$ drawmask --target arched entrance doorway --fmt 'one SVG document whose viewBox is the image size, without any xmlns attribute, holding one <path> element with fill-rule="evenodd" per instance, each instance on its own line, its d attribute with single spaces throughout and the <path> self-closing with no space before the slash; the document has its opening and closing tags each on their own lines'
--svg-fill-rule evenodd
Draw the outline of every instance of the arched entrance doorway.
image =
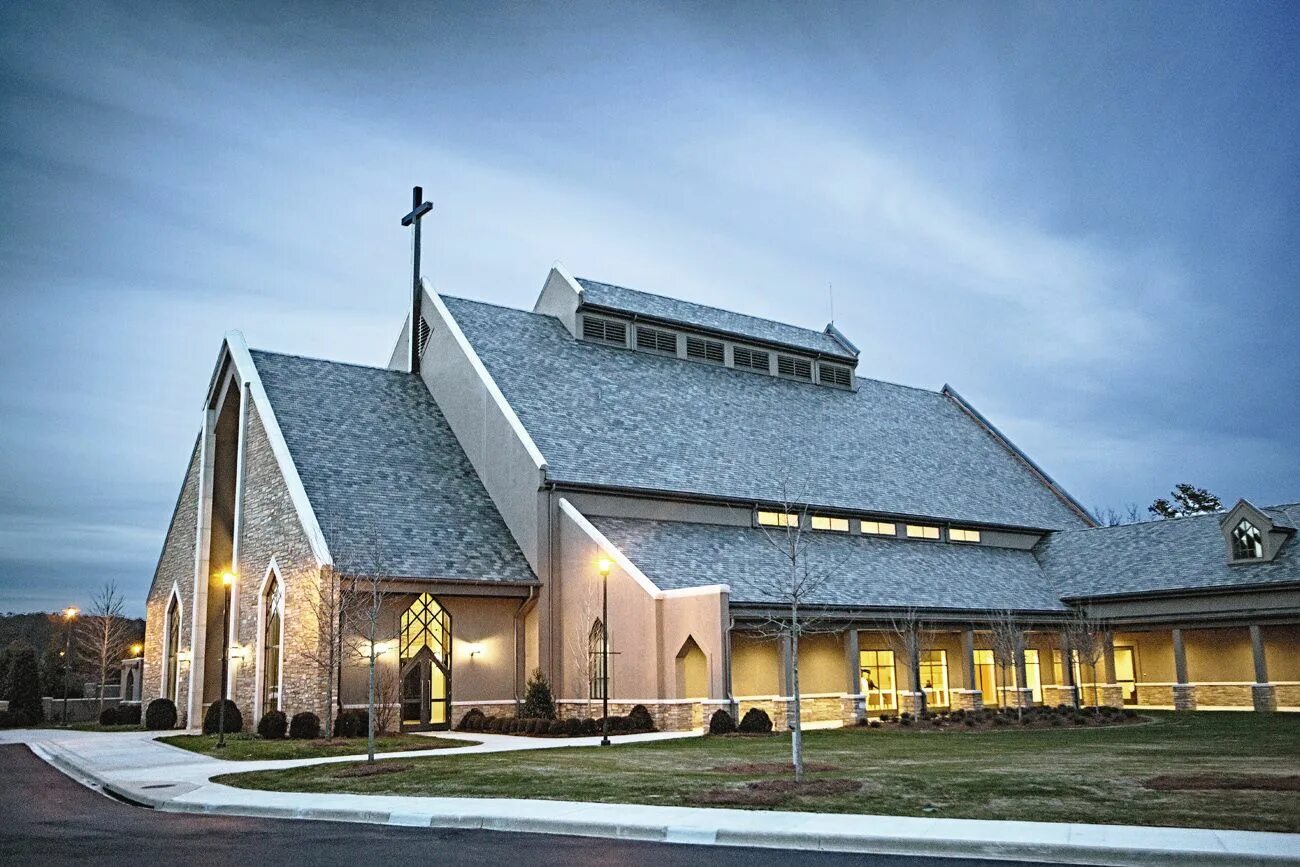
<svg viewBox="0 0 1300 867">
<path fill-rule="evenodd" d="M 419 731 L 449 728 L 451 696 L 451 618 L 434 597 L 427 593 L 419 596 L 402 615 L 399 647 L 401 694 L 401 730 L 406 731 Z"/>
</svg>

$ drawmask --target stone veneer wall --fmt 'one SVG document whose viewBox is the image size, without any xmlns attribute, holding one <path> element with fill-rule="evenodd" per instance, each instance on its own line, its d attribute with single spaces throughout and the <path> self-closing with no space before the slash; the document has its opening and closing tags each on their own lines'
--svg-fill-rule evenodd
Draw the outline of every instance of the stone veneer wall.
<svg viewBox="0 0 1300 867">
<path fill-rule="evenodd" d="M 245 648 L 247 654 L 235 663 L 232 697 L 243 712 L 248 728 L 255 728 L 257 669 L 261 665 L 259 623 L 262 600 L 260 591 L 273 557 L 283 584 L 284 602 L 282 647 L 283 673 L 280 707 L 288 714 L 309 710 L 324 718 L 327 674 L 306 658 L 320 640 L 312 601 L 319 585 L 321 574 L 255 406 L 250 403 L 246 431 L 242 521 L 240 526 L 238 582 L 235 604 L 235 642 Z"/>
<path fill-rule="evenodd" d="M 164 668 L 163 652 L 166 610 L 171 598 L 173 586 L 178 586 L 182 616 L 180 643 L 182 650 L 192 647 L 192 611 L 194 595 L 194 566 L 198 500 L 200 449 L 196 439 L 146 602 L 146 624 L 144 644 L 144 672 L 142 684 L 142 706 L 161 696 L 161 679 Z M 189 666 L 185 661 L 178 665 L 180 672 L 180 684 L 177 705 L 182 727 L 186 724 Z"/>
</svg>

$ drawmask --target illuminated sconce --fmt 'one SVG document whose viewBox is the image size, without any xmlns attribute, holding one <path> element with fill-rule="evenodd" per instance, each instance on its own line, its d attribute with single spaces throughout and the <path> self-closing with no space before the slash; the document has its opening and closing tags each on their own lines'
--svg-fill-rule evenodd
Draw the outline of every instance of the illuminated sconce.
<svg viewBox="0 0 1300 867">
<path fill-rule="evenodd" d="M 231 646 L 230 651 L 231 658 L 237 660 L 243 660 L 249 657 L 249 647 L 246 645 L 240 645 L 236 644 Z"/>
<path fill-rule="evenodd" d="M 378 642 L 373 645 L 373 651 L 376 656 L 381 656 L 389 652 L 391 648 L 389 644 L 385 642 Z"/>
<path fill-rule="evenodd" d="M 482 644 L 478 643 L 468 643 L 465 647 L 468 656 L 472 659 L 476 656 L 483 654 L 484 648 Z"/>
<path fill-rule="evenodd" d="M 140 656 L 143 650 L 142 644 L 136 643 L 131 645 L 130 652 L 132 657 L 136 657 Z"/>
</svg>

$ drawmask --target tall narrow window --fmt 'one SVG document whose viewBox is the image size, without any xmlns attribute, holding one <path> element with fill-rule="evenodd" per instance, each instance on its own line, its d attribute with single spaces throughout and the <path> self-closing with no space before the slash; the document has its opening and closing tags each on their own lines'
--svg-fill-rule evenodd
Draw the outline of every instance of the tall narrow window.
<svg viewBox="0 0 1300 867">
<path fill-rule="evenodd" d="M 605 652 L 605 628 L 603 622 L 598 619 L 594 622 L 589 634 L 590 678 L 590 697 L 594 700 L 604 699 L 608 696 L 609 682 L 608 658 Z"/>
<path fill-rule="evenodd" d="M 282 626 L 283 598 L 282 588 L 278 578 L 273 572 L 263 597 L 263 649 L 262 704 L 263 712 L 280 709 L 280 694 L 282 651 Z"/>
<path fill-rule="evenodd" d="M 930 650 L 922 653 L 920 660 L 920 673 L 922 689 L 926 696 L 928 706 L 938 706 L 945 707 L 949 705 L 948 682 L 948 672 L 945 650 Z"/>
<path fill-rule="evenodd" d="M 1247 520 L 1242 519 L 1232 532 L 1233 550 L 1233 558 L 1238 560 L 1261 559 L 1263 555 L 1262 537 L 1258 529 Z"/>
<path fill-rule="evenodd" d="M 164 673 L 163 696 L 176 703 L 178 697 L 177 692 L 180 634 L 180 614 L 178 597 L 173 596 L 169 604 L 166 617 L 166 652 Z"/>
</svg>

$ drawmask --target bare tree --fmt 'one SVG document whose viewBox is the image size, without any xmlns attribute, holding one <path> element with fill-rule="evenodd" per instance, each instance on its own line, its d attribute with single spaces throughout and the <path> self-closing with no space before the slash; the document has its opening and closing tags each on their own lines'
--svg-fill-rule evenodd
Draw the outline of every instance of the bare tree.
<svg viewBox="0 0 1300 867">
<path fill-rule="evenodd" d="M 589 587 L 577 606 L 571 626 L 566 630 L 565 650 L 569 660 L 569 670 L 574 681 L 587 701 L 587 717 L 594 716 L 591 680 L 598 670 L 598 666 L 592 652 L 592 630 L 601 613 L 594 590 Z M 608 624 L 602 624 L 603 628 L 608 628 Z"/>
<path fill-rule="evenodd" d="M 802 781 L 804 772 L 799 661 L 799 644 L 801 636 L 809 633 L 833 631 L 817 618 L 806 616 L 803 609 L 838 570 L 842 562 L 835 562 L 816 549 L 816 541 L 806 529 L 807 509 L 795 504 L 788 492 L 788 486 L 782 484 L 782 502 L 778 508 L 762 510 L 776 515 L 775 524 L 758 521 L 764 537 L 780 560 L 780 567 L 765 579 L 759 579 L 767 596 L 780 601 L 780 613 L 771 615 L 759 629 L 760 633 L 777 637 L 789 643 L 790 665 L 790 691 L 794 706 L 790 719 L 793 769 L 796 781 Z"/>
<path fill-rule="evenodd" d="M 1000 670 L 1002 685 L 1005 687 L 1007 670 L 1011 671 L 1011 680 L 1015 694 L 1018 718 L 1023 716 L 1022 691 L 1028 685 L 1023 683 L 1021 673 L 1028 642 L 1027 632 L 1011 610 L 1005 609 L 995 612 L 991 623 L 993 651 L 995 663 Z"/>
<path fill-rule="evenodd" d="M 367 761 L 373 763 L 375 758 L 376 705 L 379 689 L 377 667 L 383 635 L 384 602 L 388 595 L 389 578 L 381 571 L 374 569 L 345 578 L 345 624 L 355 624 L 359 632 L 349 634 L 346 638 L 350 655 L 367 665 L 368 677 L 367 708 Z"/>
<path fill-rule="evenodd" d="M 1076 608 L 1065 630 L 1067 642 L 1064 665 L 1072 665 L 1071 652 L 1078 655 L 1081 668 L 1085 666 L 1092 672 L 1094 699 L 1093 705 L 1095 710 L 1099 705 L 1099 692 L 1097 666 L 1106 649 L 1106 626 L 1104 622 L 1090 615 L 1083 608 Z"/>
<path fill-rule="evenodd" d="M 1110 527 L 1138 523 L 1144 520 L 1141 508 L 1135 503 L 1130 503 L 1122 510 L 1118 510 L 1112 507 L 1099 507 L 1093 510 L 1093 518 L 1100 526 Z"/>
<path fill-rule="evenodd" d="M 376 700 L 373 708 L 375 732 L 386 733 L 393 731 L 399 696 L 399 683 L 397 673 L 392 667 L 386 666 L 378 669 L 375 674 L 376 680 Z"/>
<path fill-rule="evenodd" d="M 99 711 L 103 711 L 106 683 L 110 674 L 118 668 L 132 634 L 131 626 L 123 615 L 124 600 L 117 587 L 116 582 L 107 582 L 96 594 L 86 615 L 80 623 L 78 643 L 79 654 L 86 666 L 96 673 L 98 684 Z"/>
<path fill-rule="evenodd" d="M 927 713 L 928 698 L 923 689 L 921 678 L 921 660 L 933 640 L 933 631 L 923 620 L 915 607 L 907 607 L 890 618 L 890 630 L 887 634 L 889 643 L 896 654 L 903 657 L 906 662 L 910 683 L 909 690 L 914 696 L 919 696 L 920 705 L 916 709 L 919 714 Z"/>
<path fill-rule="evenodd" d="M 305 638 L 301 647 L 296 648 L 297 654 L 325 685 L 324 733 L 327 740 L 333 737 L 333 718 L 337 714 L 336 693 L 344 651 L 345 606 L 344 591 L 339 575 L 331 568 L 321 569 L 319 581 L 304 581 L 303 604 L 317 623 L 316 635 Z"/>
</svg>

